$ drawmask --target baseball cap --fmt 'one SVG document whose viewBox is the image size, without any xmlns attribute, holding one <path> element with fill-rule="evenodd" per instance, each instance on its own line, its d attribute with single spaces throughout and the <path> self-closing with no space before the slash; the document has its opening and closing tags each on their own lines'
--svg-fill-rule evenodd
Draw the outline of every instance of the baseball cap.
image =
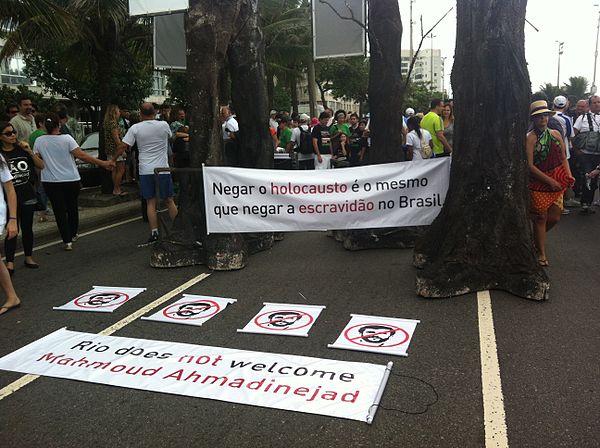
<svg viewBox="0 0 600 448">
<path fill-rule="evenodd" d="M 310 119 L 310 117 L 306 114 L 302 113 L 304 114 L 300 114 L 299 119 L 300 120 L 307 121 L 307 123 Z"/>
<path fill-rule="evenodd" d="M 278 113 L 277 112 L 276 110 L 271 110 L 270 113 L 270 115 L 274 115 Z"/>
<path fill-rule="evenodd" d="M 411 116 L 415 114 L 415 110 L 414 109 L 409 107 L 405 111 L 405 115 L 407 116 Z"/>
<path fill-rule="evenodd" d="M 565 96 L 559 95 L 560 96 L 556 96 L 553 101 L 554 106 L 561 108 L 564 108 L 567 104 L 567 99 Z"/>
</svg>

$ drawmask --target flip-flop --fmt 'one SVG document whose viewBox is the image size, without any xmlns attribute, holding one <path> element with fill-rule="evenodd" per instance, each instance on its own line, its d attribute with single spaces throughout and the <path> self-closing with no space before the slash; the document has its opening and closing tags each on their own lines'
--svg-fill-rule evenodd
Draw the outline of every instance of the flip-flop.
<svg viewBox="0 0 600 448">
<path fill-rule="evenodd" d="M 0 307 L 0 311 L 3 310 L 7 310 L 0 314 L 0 316 L 3 315 L 4 315 L 11 311 L 12 309 L 19 308 L 21 304 L 22 303 L 18 303 L 18 304 L 10 306 L 2 306 Z"/>
<path fill-rule="evenodd" d="M 538 262 L 540 266 L 544 267 L 548 267 L 549 265 L 548 260 L 544 258 L 542 259 L 538 259 Z"/>
</svg>

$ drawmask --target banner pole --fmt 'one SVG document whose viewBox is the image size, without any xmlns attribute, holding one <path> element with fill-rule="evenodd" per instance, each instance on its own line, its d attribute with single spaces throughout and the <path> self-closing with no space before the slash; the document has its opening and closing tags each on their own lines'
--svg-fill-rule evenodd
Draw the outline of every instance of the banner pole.
<svg viewBox="0 0 600 448">
<path fill-rule="evenodd" d="M 393 362 L 389 361 L 387 365 L 383 376 L 382 381 L 375 397 L 375 402 L 370 406 L 366 421 L 367 424 L 372 424 L 379 405 L 382 396 L 388 381 L 391 370 L 393 366 Z"/>
</svg>

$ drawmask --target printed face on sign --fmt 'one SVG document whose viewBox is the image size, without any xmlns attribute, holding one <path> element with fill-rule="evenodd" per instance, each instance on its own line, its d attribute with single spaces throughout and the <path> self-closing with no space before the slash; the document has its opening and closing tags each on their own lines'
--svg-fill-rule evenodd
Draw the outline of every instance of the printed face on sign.
<svg viewBox="0 0 600 448">
<path fill-rule="evenodd" d="M 78 306 L 84 308 L 94 308 L 111 307 L 119 305 L 125 302 L 129 299 L 129 296 L 123 293 L 115 292 L 108 292 L 104 293 L 95 293 L 79 297 L 74 303 Z"/>
<path fill-rule="evenodd" d="M 391 339 L 396 333 L 392 327 L 381 325 L 369 325 L 359 328 L 358 330 L 361 335 L 361 340 L 367 343 L 375 345 L 383 345 L 387 341 Z"/>
<path fill-rule="evenodd" d="M 188 303 L 180 305 L 178 309 L 175 311 L 175 315 L 180 317 L 187 318 L 197 316 L 205 312 L 210 309 L 212 305 L 210 303 L 202 302 L 195 303 Z"/>
<path fill-rule="evenodd" d="M 276 312 L 268 315 L 269 321 L 266 325 L 277 328 L 282 328 L 289 327 L 293 325 L 302 318 L 302 314 L 295 312 Z"/>
</svg>

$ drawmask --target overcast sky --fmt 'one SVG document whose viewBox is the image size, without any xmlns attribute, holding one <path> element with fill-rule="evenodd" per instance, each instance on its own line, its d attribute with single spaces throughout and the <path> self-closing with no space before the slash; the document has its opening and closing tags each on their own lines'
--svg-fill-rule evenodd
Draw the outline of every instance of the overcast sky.
<svg viewBox="0 0 600 448">
<path fill-rule="evenodd" d="M 569 76 L 585 76 L 591 84 L 593 76 L 594 57 L 599 8 L 593 4 L 600 4 L 600 0 L 528 0 L 527 18 L 539 31 L 526 24 L 525 31 L 525 49 L 533 92 L 539 90 L 539 86 L 547 82 L 557 84 L 558 45 L 556 39 L 564 42 L 560 73 L 560 85 L 568 81 Z M 434 49 L 441 49 L 442 57 L 448 57 L 445 61 L 446 69 L 445 78 L 446 88 L 450 91 L 450 73 L 453 61 L 456 33 L 456 15 L 455 0 L 416 0 L 413 6 L 413 21 L 415 21 L 413 35 L 415 50 L 420 39 L 420 16 L 423 15 L 423 27 L 426 32 L 449 8 L 454 7 L 453 11 L 434 29 Z M 410 45 L 409 22 L 409 10 L 410 0 L 399 0 L 404 29 L 401 46 L 408 49 Z M 422 47 L 430 48 L 431 40 L 427 38 Z M 596 85 L 600 84 L 600 71 L 596 77 Z"/>
</svg>

